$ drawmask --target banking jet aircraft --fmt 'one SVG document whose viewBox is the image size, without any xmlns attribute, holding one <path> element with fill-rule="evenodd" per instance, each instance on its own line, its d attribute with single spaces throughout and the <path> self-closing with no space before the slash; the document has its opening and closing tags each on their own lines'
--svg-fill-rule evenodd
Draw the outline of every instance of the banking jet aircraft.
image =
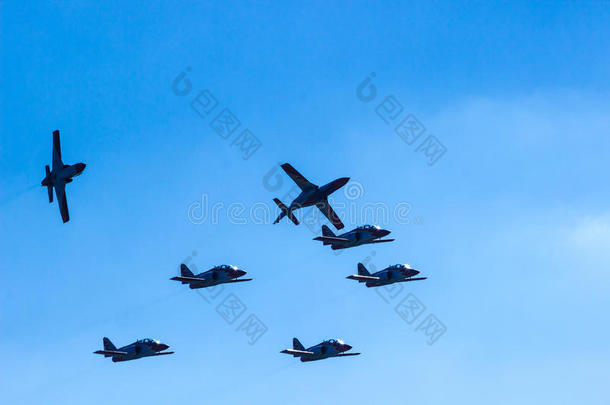
<svg viewBox="0 0 610 405">
<path fill-rule="evenodd" d="M 371 275 L 362 263 L 358 263 L 358 275 L 351 275 L 345 278 L 359 281 L 360 283 L 365 282 L 367 287 L 376 287 L 399 282 L 404 282 L 422 280 L 428 279 L 424 277 L 415 278 L 414 276 L 420 273 L 420 271 L 413 269 L 407 264 L 398 264 L 390 266 Z"/>
<path fill-rule="evenodd" d="M 277 224 L 284 216 L 288 216 L 295 225 L 299 225 L 299 222 L 294 215 L 292 211 L 305 207 L 316 205 L 320 210 L 338 230 L 344 228 L 343 224 L 328 202 L 328 196 L 343 186 L 349 181 L 348 177 L 339 178 L 321 187 L 311 183 L 295 169 L 290 164 L 286 163 L 281 165 L 282 168 L 286 173 L 297 185 L 302 191 L 291 204 L 288 208 L 278 199 L 274 197 L 274 201 L 282 211 L 273 224 Z"/>
<path fill-rule="evenodd" d="M 72 182 L 72 178 L 81 174 L 86 166 L 84 163 L 78 163 L 71 165 L 67 165 L 62 162 L 59 130 L 54 130 L 53 135 L 52 166 L 52 171 L 47 164 L 45 167 L 46 175 L 40 184 L 47 187 L 49 203 L 53 203 L 53 189 L 54 187 L 57 198 L 60 212 L 64 223 L 69 222 L 69 216 L 67 202 L 65 192 L 65 184 Z"/>
<path fill-rule="evenodd" d="M 323 224 L 322 229 L 323 236 L 316 237 L 314 240 L 323 241 L 323 245 L 331 245 L 331 249 L 335 250 L 348 248 L 365 244 L 389 242 L 394 241 L 394 239 L 377 239 L 390 234 L 390 231 L 382 229 L 378 226 L 367 225 L 361 226 L 341 235 L 335 235 L 330 228 Z"/>
<path fill-rule="evenodd" d="M 157 340 L 149 339 L 143 339 L 118 349 L 115 346 L 106 336 L 103 339 L 104 350 L 100 350 L 93 352 L 96 354 L 102 354 L 106 357 L 112 357 L 112 362 L 118 362 L 138 359 L 144 357 L 164 355 L 172 354 L 175 352 L 161 352 L 164 350 L 169 349 L 168 345 L 164 344 Z"/>
<path fill-rule="evenodd" d="M 229 265 L 219 265 L 207 271 L 194 275 L 190 269 L 185 264 L 181 264 L 181 276 L 172 277 L 171 280 L 179 281 L 183 284 L 189 284 L 190 289 L 195 289 L 208 287 L 224 283 L 251 281 L 253 279 L 236 279 L 246 274 L 246 271 L 240 270 L 237 266 Z"/>
<path fill-rule="evenodd" d="M 297 338 L 293 338 L 293 349 L 286 349 L 281 351 L 281 353 L 290 354 L 296 357 L 300 357 L 301 362 L 305 362 L 325 359 L 331 357 L 339 357 L 360 355 L 360 353 L 344 353 L 353 347 L 338 339 L 332 339 L 324 341 L 307 349 L 306 350 Z"/>
</svg>

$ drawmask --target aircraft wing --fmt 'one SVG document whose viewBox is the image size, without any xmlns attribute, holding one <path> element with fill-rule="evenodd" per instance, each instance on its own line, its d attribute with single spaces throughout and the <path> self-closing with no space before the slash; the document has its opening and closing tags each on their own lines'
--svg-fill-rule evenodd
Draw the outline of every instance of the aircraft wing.
<svg viewBox="0 0 610 405">
<path fill-rule="evenodd" d="M 361 281 L 373 281 L 380 280 L 380 278 L 378 277 L 373 276 L 357 275 L 352 275 L 345 277 L 348 279 L 356 280 Z"/>
<path fill-rule="evenodd" d="M 420 277 L 418 278 L 410 278 L 402 280 L 400 281 L 404 282 L 413 281 L 425 280 L 428 278 L 426 277 Z"/>
<path fill-rule="evenodd" d="M 297 356 L 301 356 L 314 355 L 314 352 L 303 350 L 290 349 L 286 349 L 279 352 L 282 353 L 289 354 Z"/>
<path fill-rule="evenodd" d="M 63 222 L 65 223 L 69 221 L 69 215 L 66 196 L 65 193 L 65 183 L 59 182 L 53 184 L 57 198 L 58 205 L 62 218 Z"/>
<path fill-rule="evenodd" d="M 349 242 L 350 240 L 346 238 L 337 237 L 323 236 L 319 236 L 313 239 L 314 240 L 326 242 L 331 242 L 329 243 L 336 242 Z"/>
<path fill-rule="evenodd" d="M 354 356 L 362 354 L 360 353 L 339 353 L 341 354 L 337 354 L 336 357 L 350 356 Z"/>
<path fill-rule="evenodd" d="M 297 185 L 302 190 L 309 189 L 316 186 L 311 183 L 301 174 L 288 163 L 286 163 L 281 165 L 282 168 L 286 173 Z"/>
<path fill-rule="evenodd" d="M 129 354 L 129 353 L 121 351 L 111 350 L 99 350 L 94 352 L 96 354 L 101 354 L 111 356 L 125 356 Z"/>
<path fill-rule="evenodd" d="M 396 240 L 394 239 L 388 239 L 384 240 L 375 240 L 368 243 L 377 243 L 390 242 Z"/>
<path fill-rule="evenodd" d="M 324 199 L 324 201 L 316 205 L 320 210 L 328 219 L 335 227 L 338 230 L 344 228 L 344 225 L 330 205 L 329 201 Z"/>
<path fill-rule="evenodd" d="M 247 278 L 243 279 L 233 279 L 225 282 L 227 283 L 238 282 L 250 281 L 254 280 L 250 278 Z"/>
<path fill-rule="evenodd" d="M 167 355 L 175 353 L 176 352 L 158 352 L 152 355 L 155 355 L 153 356 L 163 355 Z"/>
<path fill-rule="evenodd" d="M 193 277 L 189 277 L 177 276 L 176 277 L 172 277 L 171 280 L 180 281 L 190 283 L 204 283 L 208 281 L 207 279 Z"/>
<path fill-rule="evenodd" d="M 63 163 L 61 157 L 60 138 L 58 129 L 53 132 L 53 138 L 52 161 L 52 170 L 58 170 L 63 167 Z"/>
</svg>

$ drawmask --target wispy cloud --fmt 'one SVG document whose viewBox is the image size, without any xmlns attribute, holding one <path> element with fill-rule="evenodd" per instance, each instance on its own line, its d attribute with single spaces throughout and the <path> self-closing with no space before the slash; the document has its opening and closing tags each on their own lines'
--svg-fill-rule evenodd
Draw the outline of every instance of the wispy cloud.
<svg viewBox="0 0 610 405">
<path fill-rule="evenodd" d="M 587 216 L 579 218 L 577 222 L 569 232 L 568 239 L 578 248 L 586 250 L 610 255 L 610 212 L 594 216 Z"/>
</svg>

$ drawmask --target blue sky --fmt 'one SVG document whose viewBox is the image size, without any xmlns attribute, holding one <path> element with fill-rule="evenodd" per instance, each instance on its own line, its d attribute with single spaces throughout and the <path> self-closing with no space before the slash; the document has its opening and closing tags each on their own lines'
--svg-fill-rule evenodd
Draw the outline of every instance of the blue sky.
<svg viewBox="0 0 610 405">
<path fill-rule="evenodd" d="M 0 400 L 7 403 L 211 403 L 575 403 L 606 404 L 610 329 L 609 292 L 610 195 L 607 184 L 610 119 L 610 7 L 606 2 L 391 2 L 223 3 L 69 2 L 2 3 L 1 49 L 0 260 Z M 290 162 L 315 184 L 349 175 L 357 197 L 337 191 L 334 202 L 356 207 L 354 214 L 340 213 L 349 230 L 367 220 L 360 207 L 382 202 L 389 208 L 409 206 L 408 219 L 392 216 L 385 222 L 396 242 L 355 248 L 337 255 L 311 240 L 316 234 L 305 225 L 259 223 L 247 214 L 254 206 L 268 206 L 268 217 L 278 213 L 271 200 L 288 194 L 292 185 L 286 175 L 276 191 L 265 179 L 280 162 Z M 64 162 L 87 162 L 86 172 L 67 187 L 71 221 L 65 225 L 39 185 L 51 156 L 51 131 L 61 129 Z M 222 262 L 244 267 L 255 281 L 227 287 L 211 302 L 169 280 L 184 259 L 202 271 Z M 393 298 L 345 279 L 362 260 L 379 269 L 390 263 L 410 263 L 430 279 L 405 285 Z M 95 355 L 104 335 L 120 346 L 142 337 L 155 337 L 170 345 L 175 355 L 116 364 Z M 343 338 L 362 356 L 303 364 L 277 352 L 290 346 L 293 335 L 309 346 L 331 337 Z M 407 145 L 375 111 L 388 95 L 404 106 L 398 121 L 412 113 L 427 130 L 415 144 Z M 209 126 L 215 115 L 226 107 L 242 122 L 238 131 L 225 141 Z M 218 100 L 217 110 L 202 119 L 188 104 L 205 88 Z M 396 314 L 396 305 L 411 294 L 426 308 L 410 325 Z M 215 309 L 232 293 L 247 309 L 230 325 Z M 247 161 L 234 140 L 242 129 L 249 129 L 263 144 Z M 446 152 L 433 166 L 417 147 L 430 134 L 445 146 Z M 447 330 L 432 346 L 418 325 L 433 314 Z M 239 326 L 252 313 L 268 329 L 253 345 Z M 367 104 L 356 97 L 357 86 L 373 71 L 377 97 Z M 180 97 L 172 91 L 172 81 L 188 67 L 191 93 Z M 186 213 L 219 208 L 218 219 L 195 220 Z M 230 205 L 245 208 L 245 214 L 226 215 Z"/>
</svg>

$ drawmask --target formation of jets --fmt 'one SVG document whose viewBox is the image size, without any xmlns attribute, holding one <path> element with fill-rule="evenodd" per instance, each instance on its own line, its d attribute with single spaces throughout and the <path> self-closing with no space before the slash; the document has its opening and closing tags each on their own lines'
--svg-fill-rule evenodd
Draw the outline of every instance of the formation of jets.
<svg viewBox="0 0 610 405">
<path fill-rule="evenodd" d="M 280 165 L 284 171 L 302 191 L 288 207 L 277 198 L 273 200 L 281 211 L 274 224 L 278 224 L 285 215 L 296 225 L 300 225 L 293 212 L 299 209 L 315 205 L 338 231 L 345 226 L 329 204 L 328 197 L 349 182 L 349 177 L 342 177 L 320 187 L 310 182 L 289 163 Z M 59 133 L 57 129 L 53 134 L 52 170 L 46 165 L 46 175 L 40 184 L 47 187 L 49 203 L 53 203 L 53 188 L 55 191 L 63 223 L 69 222 L 69 216 L 64 186 L 82 173 L 86 165 L 82 163 L 67 165 L 62 162 Z M 342 234 L 336 235 L 328 226 L 322 225 L 322 235 L 313 239 L 322 242 L 324 246 L 330 245 L 333 250 L 350 248 L 366 244 L 391 242 L 395 239 L 381 239 L 392 232 L 375 225 L 364 225 Z M 183 262 L 180 267 L 180 276 L 171 277 L 171 280 L 178 281 L 182 284 L 188 284 L 190 289 L 206 288 L 221 284 L 251 281 L 251 278 L 241 278 L 247 272 L 235 266 L 223 264 L 195 275 Z M 112 358 L 112 362 L 121 362 L 145 357 L 165 355 L 175 353 L 166 351 L 170 346 L 157 340 L 143 339 L 117 349 L 108 338 L 104 336 L 103 343 L 104 349 L 93 352 Z M 399 282 L 425 280 L 427 277 L 414 277 L 421 272 L 405 264 L 396 264 L 371 274 L 362 263 L 358 263 L 358 274 L 350 275 L 347 279 L 355 280 L 369 287 L 377 287 Z M 301 363 L 335 357 L 355 356 L 361 353 L 347 353 L 353 347 L 338 339 L 327 340 L 306 349 L 295 337 L 292 348 L 280 351 L 300 358 Z"/>
</svg>

